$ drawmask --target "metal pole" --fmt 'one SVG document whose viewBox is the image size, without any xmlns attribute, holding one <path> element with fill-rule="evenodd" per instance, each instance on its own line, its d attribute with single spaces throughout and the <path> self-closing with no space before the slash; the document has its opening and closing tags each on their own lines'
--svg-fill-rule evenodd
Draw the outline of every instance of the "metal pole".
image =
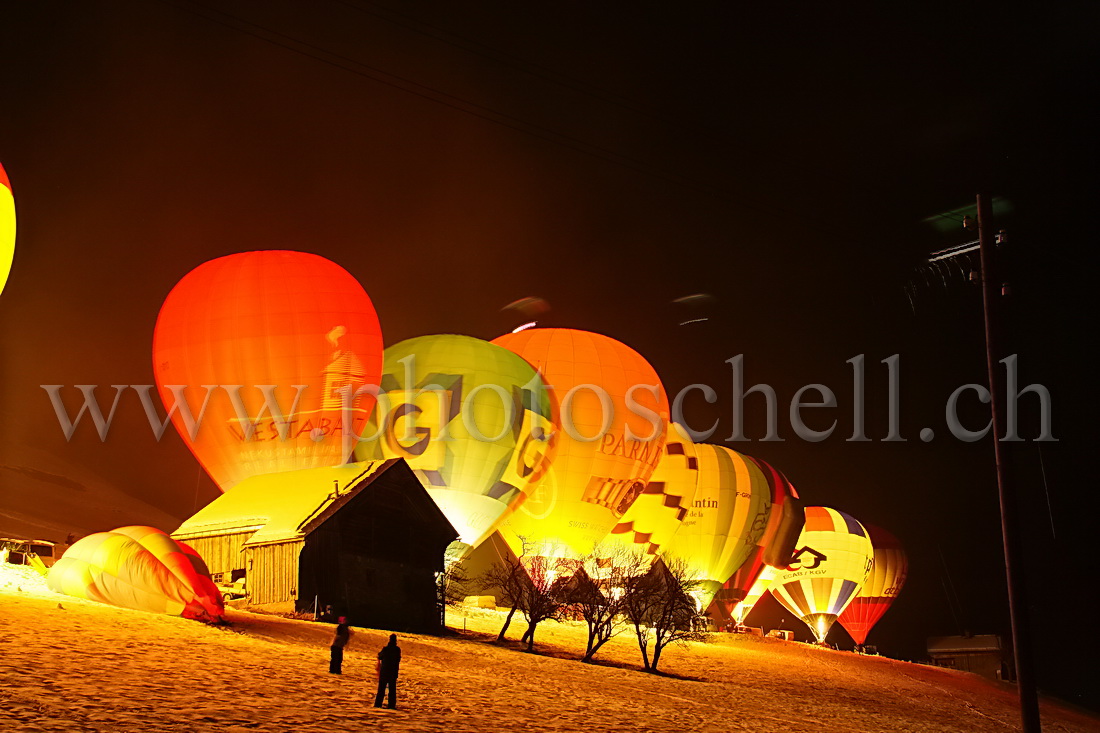
<svg viewBox="0 0 1100 733">
<path fill-rule="evenodd" d="M 1019 544 L 1016 503 L 1007 486 L 1001 436 L 1003 432 L 1001 404 L 1001 392 L 998 388 L 995 331 L 996 288 L 1001 287 L 996 275 L 992 246 L 990 241 L 991 219 L 988 201 L 977 195 L 977 210 L 986 350 L 991 402 L 993 440 L 998 490 L 1014 658 L 1022 722 L 1024 733 L 1041 733 L 1041 723 L 1033 670 L 1025 584 Z"/>
</svg>

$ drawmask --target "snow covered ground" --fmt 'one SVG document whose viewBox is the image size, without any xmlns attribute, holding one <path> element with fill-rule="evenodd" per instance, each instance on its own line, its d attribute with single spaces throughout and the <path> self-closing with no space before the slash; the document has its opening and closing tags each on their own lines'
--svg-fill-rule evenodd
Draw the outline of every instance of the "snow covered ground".
<svg viewBox="0 0 1100 733">
<path fill-rule="evenodd" d="M 52 593 L 29 571 L 8 566 L 0 573 L 0 729 L 3 733 L 211 731 L 424 731 L 519 733 L 542 731 L 1009 731 L 1017 722 L 1013 688 L 963 673 L 760 638 L 718 635 L 712 643 L 668 650 L 661 664 L 668 677 L 642 673 L 632 636 L 617 637 L 601 651 L 594 666 L 577 662 L 585 642 L 580 626 L 548 623 L 539 629 L 536 655 L 491 643 L 503 617 L 495 611 L 473 610 L 447 618 L 459 634 L 447 638 L 401 635 L 404 657 L 397 710 L 373 709 L 374 657 L 389 632 L 357 628 L 346 656 L 344 676 L 326 673 L 332 626 L 231 610 L 232 628 L 212 628 L 193 621 L 104 606 Z M 1056 705 L 1044 705 L 1045 731 L 1099 731 L 1100 720 Z"/>
</svg>

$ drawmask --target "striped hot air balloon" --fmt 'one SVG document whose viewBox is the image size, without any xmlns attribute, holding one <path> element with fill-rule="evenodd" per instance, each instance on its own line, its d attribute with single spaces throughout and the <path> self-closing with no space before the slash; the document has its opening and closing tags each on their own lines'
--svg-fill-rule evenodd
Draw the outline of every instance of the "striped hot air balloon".
<svg viewBox="0 0 1100 733">
<path fill-rule="evenodd" d="M 866 525 L 874 551 L 873 567 L 866 581 L 855 598 L 838 618 L 839 622 L 859 646 L 863 645 L 869 632 L 889 608 L 905 583 L 908 569 L 907 555 L 897 539 L 890 533 L 876 526 Z"/>
<path fill-rule="evenodd" d="M 707 608 L 724 582 L 752 557 L 766 528 L 771 505 L 771 494 L 765 478 L 753 461 L 725 447 L 698 443 L 696 450 L 698 465 L 697 486 L 690 510 L 676 533 L 661 552 L 662 557 L 678 559 L 684 562 L 700 583 L 693 595 L 702 610 Z"/>
<path fill-rule="evenodd" d="M 853 517 L 834 509 L 823 507 L 806 507 L 805 512 L 805 526 L 798 543 L 798 547 L 790 564 L 778 572 L 771 589 L 773 596 L 789 611 L 809 626 L 818 642 L 823 642 L 833 623 L 855 597 L 866 580 L 873 562 L 873 548 L 866 529 Z"/>
<path fill-rule="evenodd" d="M 716 612 L 723 622 L 735 621 L 740 622 L 734 615 L 735 610 L 745 599 L 765 567 L 781 568 L 789 564 L 804 524 L 804 510 L 796 490 L 784 474 L 763 460 L 745 456 L 759 468 L 771 491 L 771 505 L 766 528 L 754 553 L 724 584 L 715 596 Z"/>
</svg>

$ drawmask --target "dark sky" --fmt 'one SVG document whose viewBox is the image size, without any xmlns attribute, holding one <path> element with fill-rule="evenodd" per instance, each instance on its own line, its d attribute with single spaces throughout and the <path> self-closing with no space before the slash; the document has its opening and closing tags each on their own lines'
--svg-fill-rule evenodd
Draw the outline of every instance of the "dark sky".
<svg viewBox="0 0 1100 733">
<path fill-rule="evenodd" d="M 387 344 L 425 333 L 458 332 L 490 339 L 516 325 L 499 308 L 522 295 L 541 295 L 554 306 L 544 324 L 598 330 L 637 348 L 658 369 L 670 394 L 693 382 L 713 385 L 719 404 L 691 401 L 687 416 L 700 426 L 721 418 L 717 442 L 732 430 L 729 357 L 744 353 L 747 383 L 768 382 L 779 394 L 782 442 L 762 442 L 766 412 L 758 395 L 744 405 L 748 443 L 733 446 L 787 472 L 809 503 L 832 506 L 894 532 L 911 551 L 910 583 L 871 637 L 887 654 L 920 659 L 928 635 L 1008 632 L 991 442 L 961 443 L 947 436 L 942 408 L 955 386 L 985 380 L 980 298 L 963 278 L 919 291 L 914 311 L 903 289 L 923 254 L 969 238 L 961 229 L 942 234 L 920 220 L 966 204 L 981 190 L 1010 200 L 1011 289 L 1004 346 L 1020 355 L 1022 385 L 1039 381 L 1052 391 L 1055 442 L 1043 445 L 1044 485 L 1036 442 L 1013 445 L 1010 464 L 1021 503 L 1041 686 L 1078 703 L 1097 688 L 1097 644 L 1088 622 L 1094 481 L 1088 462 L 1097 432 L 1087 418 L 1096 394 L 1087 363 L 1095 251 L 1092 228 L 1097 9 L 1080 2 L 1025 13 L 1003 5 L 844 8 L 834 4 L 765 11 L 724 4 L 565 3 L 231 2 L 120 2 L 86 7 L 45 0 L 0 5 L 0 156 L 16 193 L 20 231 L 11 278 L 0 300 L 1 487 L 6 504 L 48 515 L 57 505 L 34 507 L 26 476 L 54 476 L 75 486 L 107 485 L 178 522 L 217 491 L 173 432 L 155 442 L 133 392 L 124 398 L 106 443 L 86 423 L 67 444 L 41 384 L 151 384 L 151 335 L 160 304 L 179 277 L 209 258 L 251 249 L 301 249 L 330 257 L 358 278 L 375 302 Z M 794 437 L 785 409 L 799 386 L 830 385 L 841 407 L 807 420 L 815 428 L 839 420 L 832 438 L 811 444 Z M 868 359 L 867 443 L 850 443 L 852 392 L 849 358 Z M 900 353 L 902 442 L 886 443 L 886 365 Z M 700 291 L 716 296 L 690 327 L 672 299 Z M 1036 438 L 1038 414 L 1026 396 L 1021 434 Z M 986 421 L 974 401 L 962 414 L 971 426 Z M 924 426 L 938 431 L 929 444 L 916 437 Z"/>
</svg>

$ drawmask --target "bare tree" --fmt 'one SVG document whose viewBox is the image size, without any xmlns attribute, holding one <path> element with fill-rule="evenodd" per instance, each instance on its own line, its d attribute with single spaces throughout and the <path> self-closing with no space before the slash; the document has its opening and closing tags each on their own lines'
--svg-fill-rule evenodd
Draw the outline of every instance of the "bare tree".
<svg viewBox="0 0 1100 733">
<path fill-rule="evenodd" d="M 529 626 L 520 640 L 527 643 L 527 651 L 533 651 L 535 629 L 539 623 L 548 620 L 560 621 L 564 618 L 568 601 L 568 589 L 577 570 L 576 562 L 538 556 L 520 559 L 527 572 L 527 582 L 523 584 L 519 605 Z"/>
<path fill-rule="evenodd" d="M 569 590 L 568 599 L 586 623 L 588 632 L 587 645 L 582 661 L 589 662 L 604 644 L 629 626 L 631 621 L 625 612 L 629 589 L 634 581 L 648 572 L 650 563 L 644 554 L 619 546 L 613 546 L 608 548 L 599 548 L 579 561 L 580 567 Z"/>
<path fill-rule="evenodd" d="M 506 634 L 514 615 L 523 602 L 525 591 L 525 586 L 529 581 L 527 572 L 520 560 L 508 558 L 492 566 L 481 576 L 476 580 L 477 587 L 482 591 L 493 589 L 497 591 L 497 604 L 509 607 L 505 621 L 497 637 L 497 642 L 503 642 Z"/>
<path fill-rule="evenodd" d="M 673 559 L 657 561 L 647 574 L 635 577 L 628 583 L 623 603 L 624 612 L 634 627 L 643 660 L 644 670 L 656 672 L 663 650 L 670 644 L 685 644 L 690 641 L 706 640 L 706 615 L 699 610 L 690 594 L 699 585 L 683 561 Z M 649 655 L 649 645 L 652 640 L 653 646 L 652 661 Z"/>
</svg>

